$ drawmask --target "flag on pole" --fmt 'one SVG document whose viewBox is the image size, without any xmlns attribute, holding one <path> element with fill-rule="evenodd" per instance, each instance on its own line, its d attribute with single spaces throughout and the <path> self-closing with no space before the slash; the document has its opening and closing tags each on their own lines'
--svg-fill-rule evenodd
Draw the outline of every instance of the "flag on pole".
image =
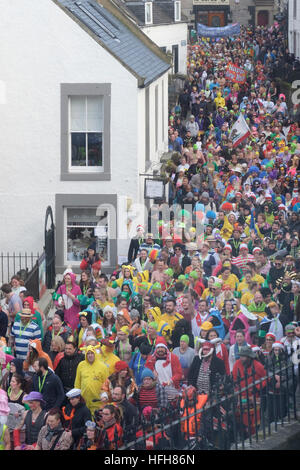
<svg viewBox="0 0 300 470">
<path fill-rule="evenodd" d="M 251 132 L 249 127 L 243 115 L 241 113 L 233 126 L 230 133 L 229 137 L 232 141 L 233 143 L 233 147 L 236 147 L 249 136 Z"/>
<path fill-rule="evenodd" d="M 250 230 L 254 230 L 257 235 L 257 231 L 255 223 L 255 219 L 254 214 L 255 216 L 255 211 L 253 207 L 251 210 L 250 228 Z"/>
</svg>

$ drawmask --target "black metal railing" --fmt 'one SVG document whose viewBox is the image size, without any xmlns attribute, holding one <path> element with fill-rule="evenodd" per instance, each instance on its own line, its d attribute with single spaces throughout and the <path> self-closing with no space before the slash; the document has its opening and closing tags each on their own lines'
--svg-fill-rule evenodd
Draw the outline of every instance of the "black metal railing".
<svg viewBox="0 0 300 470">
<path fill-rule="evenodd" d="M 124 428 L 123 442 L 120 447 L 120 438 L 116 434 L 112 442 L 104 438 L 104 449 L 125 450 L 145 450 L 153 445 L 153 449 L 166 450 L 185 450 L 202 449 L 237 450 L 252 446 L 263 441 L 279 429 L 297 418 L 297 411 L 298 407 L 296 389 L 299 382 L 299 369 L 297 365 L 300 349 L 290 354 L 283 353 L 279 356 L 269 356 L 264 367 L 264 375 L 259 377 L 256 369 L 253 364 L 248 371 L 242 368 L 236 375 L 235 380 L 232 375 L 224 377 L 219 376 L 214 387 L 209 393 L 207 402 L 202 409 L 198 409 L 198 395 L 195 394 L 190 402 L 183 398 L 169 404 L 168 408 L 162 410 L 158 413 L 152 413 L 146 420 L 142 415 L 137 424 Z"/>
<path fill-rule="evenodd" d="M 10 283 L 11 279 L 14 275 L 18 275 L 23 282 L 28 292 L 29 291 L 36 301 L 40 299 L 40 269 L 45 259 L 45 253 L 43 250 L 42 254 L 26 253 L 22 254 L 12 253 L 1 253 L 0 258 L 0 266 L 1 280 L 0 278 L 1 285 L 5 283 Z M 0 292 L 0 297 L 3 297 L 1 290 Z"/>
<path fill-rule="evenodd" d="M 32 253 L 14 253 L 5 253 L 1 252 L 0 259 L 0 266 L 1 280 L 0 278 L 1 285 L 4 283 L 9 283 L 13 275 L 19 275 L 24 282 L 28 276 L 29 272 L 33 269 L 40 256 L 39 253 L 35 254 L 31 252 Z"/>
</svg>

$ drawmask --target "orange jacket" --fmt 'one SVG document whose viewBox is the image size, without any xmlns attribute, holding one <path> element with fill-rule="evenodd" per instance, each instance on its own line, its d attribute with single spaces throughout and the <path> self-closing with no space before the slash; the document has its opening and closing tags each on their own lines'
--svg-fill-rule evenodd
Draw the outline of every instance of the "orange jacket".
<svg viewBox="0 0 300 470">
<path fill-rule="evenodd" d="M 38 353 L 38 358 L 43 357 L 47 360 L 49 368 L 52 368 L 50 369 L 54 370 L 52 361 L 48 354 L 44 352 L 42 348 L 41 341 L 37 339 L 35 340 L 31 340 L 29 341 L 29 345 L 32 347 L 34 347 Z M 26 359 L 23 364 L 23 368 L 25 371 L 28 370 L 30 365 Z"/>
<path fill-rule="evenodd" d="M 196 430 L 198 433 L 200 429 L 201 419 L 201 414 L 203 413 L 198 413 L 197 415 L 189 417 L 192 414 L 203 408 L 208 399 L 208 395 L 204 394 L 200 394 L 202 395 L 198 395 L 196 406 L 196 410 L 194 406 L 189 406 L 186 408 L 184 399 L 182 399 L 180 405 L 184 410 L 181 420 L 181 430 L 185 435 L 187 437 L 194 437 L 196 434 Z M 195 421 L 195 417 L 196 419 L 198 421 Z M 197 422 L 197 427 L 196 425 Z"/>
</svg>

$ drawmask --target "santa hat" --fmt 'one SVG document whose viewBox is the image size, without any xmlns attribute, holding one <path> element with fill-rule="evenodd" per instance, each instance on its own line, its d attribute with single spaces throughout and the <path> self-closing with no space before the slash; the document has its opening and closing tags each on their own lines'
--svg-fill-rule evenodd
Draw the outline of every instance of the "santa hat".
<svg viewBox="0 0 300 470">
<path fill-rule="evenodd" d="M 263 250 L 261 248 L 257 247 L 256 246 L 253 250 L 253 254 L 257 252 L 261 252 Z"/>
<path fill-rule="evenodd" d="M 277 348 L 285 349 L 284 348 L 284 346 L 281 342 L 277 341 L 278 342 L 274 342 L 272 346 L 272 349 Z"/>
<path fill-rule="evenodd" d="M 163 347 L 168 350 L 168 347 L 166 341 L 163 337 L 158 337 L 157 340 L 157 344 L 156 342 L 155 349 L 157 349 L 159 347 Z"/>
<path fill-rule="evenodd" d="M 227 244 L 224 246 L 224 250 L 227 249 L 229 249 L 232 253 L 232 249 L 231 245 Z"/>
<path fill-rule="evenodd" d="M 239 248 L 239 250 L 243 249 L 247 249 L 248 251 L 248 247 L 246 243 L 242 243 Z"/>
<path fill-rule="evenodd" d="M 115 363 L 115 370 L 116 372 L 120 372 L 120 371 L 129 369 L 129 368 L 128 364 L 124 361 L 121 361 L 121 360 Z"/>
<path fill-rule="evenodd" d="M 276 340 L 276 336 L 272 333 L 267 333 L 266 336 L 266 338 L 269 337 L 273 339 L 275 342 Z"/>
<path fill-rule="evenodd" d="M 255 353 L 260 351 L 261 350 L 259 346 L 255 345 L 252 345 L 251 348 L 254 353 L 255 351 Z"/>
</svg>

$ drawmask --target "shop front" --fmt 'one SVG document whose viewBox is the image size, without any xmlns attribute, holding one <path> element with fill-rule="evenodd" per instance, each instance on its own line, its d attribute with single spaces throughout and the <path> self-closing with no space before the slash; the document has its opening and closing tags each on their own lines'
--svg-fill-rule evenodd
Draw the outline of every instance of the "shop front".
<svg viewBox="0 0 300 470">
<path fill-rule="evenodd" d="M 228 20 L 230 9 L 229 0 L 193 0 L 193 9 L 195 16 L 195 26 L 197 31 L 197 24 L 200 23 L 210 27 L 223 27 L 228 24 Z"/>
</svg>

